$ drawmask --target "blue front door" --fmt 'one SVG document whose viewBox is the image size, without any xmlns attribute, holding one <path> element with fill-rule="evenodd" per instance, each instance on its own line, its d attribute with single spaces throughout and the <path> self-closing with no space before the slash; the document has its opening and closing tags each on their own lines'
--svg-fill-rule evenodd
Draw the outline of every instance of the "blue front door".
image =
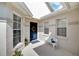
<svg viewBox="0 0 79 59">
<path fill-rule="evenodd" d="M 30 23 L 30 41 L 38 39 L 37 38 L 37 23 L 31 22 Z"/>
</svg>

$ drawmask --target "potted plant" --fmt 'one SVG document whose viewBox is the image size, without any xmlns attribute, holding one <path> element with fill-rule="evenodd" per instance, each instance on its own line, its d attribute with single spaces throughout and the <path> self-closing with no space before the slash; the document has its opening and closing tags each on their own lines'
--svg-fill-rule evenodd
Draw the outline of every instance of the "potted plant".
<svg viewBox="0 0 79 59">
<path fill-rule="evenodd" d="M 28 44 L 28 41 L 26 37 L 25 39 L 25 46 L 29 45 Z"/>
<path fill-rule="evenodd" d="M 23 56 L 23 54 L 21 54 L 22 51 L 15 50 L 15 54 L 12 56 Z"/>
</svg>

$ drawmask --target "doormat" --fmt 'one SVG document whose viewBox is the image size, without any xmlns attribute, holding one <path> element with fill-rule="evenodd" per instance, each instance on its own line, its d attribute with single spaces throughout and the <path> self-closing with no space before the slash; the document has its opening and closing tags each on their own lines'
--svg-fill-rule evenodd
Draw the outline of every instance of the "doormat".
<svg viewBox="0 0 79 59">
<path fill-rule="evenodd" d="M 30 41 L 32 42 L 30 43 L 34 44 L 40 42 L 39 40 Z"/>
</svg>

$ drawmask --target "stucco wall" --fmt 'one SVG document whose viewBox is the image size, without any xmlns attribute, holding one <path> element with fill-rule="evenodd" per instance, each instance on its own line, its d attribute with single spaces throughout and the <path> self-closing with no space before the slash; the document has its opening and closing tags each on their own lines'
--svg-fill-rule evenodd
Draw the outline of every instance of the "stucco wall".
<svg viewBox="0 0 79 59">
<path fill-rule="evenodd" d="M 44 35 L 44 28 L 43 30 L 44 27 L 43 26 L 45 22 L 49 22 L 49 33 L 51 33 L 56 36 L 58 37 L 59 48 L 60 47 L 61 47 L 66 50 L 74 54 L 75 55 L 79 55 L 79 45 L 78 47 L 79 43 L 79 15 L 78 17 L 79 13 L 79 8 L 72 10 L 62 14 L 57 15 L 53 17 L 52 15 L 52 17 L 48 19 L 42 20 L 39 22 L 39 26 L 42 26 L 40 28 L 42 29 L 39 29 L 40 34 L 41 33 L 42 31 Z M 57 36 L 56 33 L 56 19 L 64 19 L 62 18 L 66 18 L 68 23 L 67 26 L 68 24 L 67 29 L 67 37 L 65 38 L 61 37 L 63 38 Z M 42 35 L 40 35 L 40 36 L 41 36 Z"/>
</svg>

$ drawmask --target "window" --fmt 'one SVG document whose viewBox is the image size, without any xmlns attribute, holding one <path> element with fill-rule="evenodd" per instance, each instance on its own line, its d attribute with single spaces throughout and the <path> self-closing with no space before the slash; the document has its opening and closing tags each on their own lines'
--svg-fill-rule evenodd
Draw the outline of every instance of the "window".
<svg viewBox="0 0 79 59">
<path fill-rule="evenodd" d="M 57 22 L 57 36 L 62 36 L 66 37 L 67 36 L 67 32 L 66 21 L 65 19 L 62 20 L 58 19 Z"/>
<path fill-rule="evenodd" d="M 57 28 L 57 35 L 60 36 L 65 36 L 66 38 L 66 28 Z"/>
<path fill-rule="evenodd" d="M 63 5 L 59 2 L 49 2 L 49 5 L 51 9 L 55 11 L 59 10 L 63 8 Z"/>
<path fill-rule="evenodd" d="M 45 34 L 49 34 L 49 29 L 47 21 L 44 25 L 44 32 Z"/>
<path fill-rule="evenodd" d="M 13 15 L 13 47 L 16 46 L 20 41 L 21 43 L 21 18 L 19 16 L 15 15 Z"/>
</svg>

